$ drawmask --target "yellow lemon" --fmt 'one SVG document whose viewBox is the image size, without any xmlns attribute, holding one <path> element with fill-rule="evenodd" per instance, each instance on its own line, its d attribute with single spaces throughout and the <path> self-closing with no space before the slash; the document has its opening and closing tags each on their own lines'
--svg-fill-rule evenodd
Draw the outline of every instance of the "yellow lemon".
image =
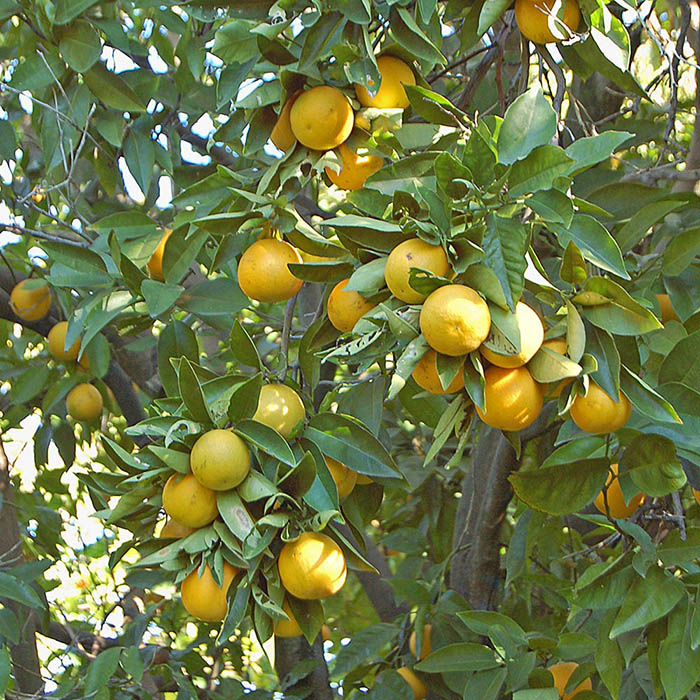
<svg viewBox="0 0 700 700">
<path fill-rule="evenodd" d="M 80 339 L 76 339 L 68 349 L 65 349 L 65 343 L 68 326 L 68 321 L 63 321 L 54 325 L 49 332 L 48 337 L 48 346 L 50 354 L 57 360 L 62 361 L 75 361 L 80 351 L 81 344 Z"/>
<path fill-rule="evenodd" d="M 104 405 L 102 396 L 98 389 L 92 385 L 87 383 L 81 383 L 74 387 L 68 394 L 66 398 L 66 407 L 68 412 L 74 419 L 89 422 L 98 418 L 102 413 Z"/>
<path fill-rule="evenodd" d="M 335 148 L 347 140 L 352 130 L 354 122 L 354 113 L 346 96 L 336 88 L 324 85 L 305 90 L 295 100 L 290 111 L 290 124 L 293 135 L 305 146 L 311 149 L 325 151 Z"/>
<path fill-rule="evenodd" d="M 585 432 L 596 434 L 607 434 L 617 431 L 627 423 L 631 414 L 632 406 L 628 399 L 621 392 L 619 401 L 615 401 L 602 389 L 598 385 L 591 381 L 586 395 L 576 397 L 570 409 L 570 415 L 576 425 Z"/>
<path fill-rule="evenodd" d="M 559 19 L 555 19 L 552 15 L 559 16 L 562 5 L 564 5 L 563 22 L 572 32 L 576 31 L 581 19 L 580 12 L 577 0 L 516 0 L 515 5 L 516 22 L 523 36 L 537 44 L 545 44 L 553 42 L 559 42 L 567 38 L 569 34 Z"/>
<path fill-rule="evenodd" d="M 340 462 L 324 454 L 325 462 L 334 481 L 337 489 L 339 501 L 343 499 L 349 495 L 355 487 L 357 480 L 357 473 Z"/>
<path fill-rule="evenodd" d="M 327 307 L 328 318 L 333 326 L 338 330 L 345 333 L 352 331 L 358 320 L 377 305 L 368 301 L 356 291 L 344 289 L 349 282 L 348 278 L 337 283 L 329 295 Z"/>
<path fill-rule="evenodd" d="M 192 474 L 174 474 L 168 479 L 163 490 L 162 498 L 163 508 L 169 516 L 185 526 L 193 528 L 199 528 L 209 524 L 217 517 L 218 513 L 216 498 L 216 492 L 200 484 Z"/>
<path fill-rule="evenodd" d="M 288 439 L 292 436 L 292 432 L 305 417 L 305 408 L 301 399 L 295 390 L 284 384 L 265 384 L 261 390 L 256 411 L 252 419 L 273 428 L 283 436 Z"/>
<path fill-rule="evenodd" d="M 180 591 L 183 604 L 186 609 L 192 616 L 204 621 L 217 622 L 222 620 L 226 617 L 227 609 L 227 592 L 238 570 L 227 562 L 224 562 L 222 587 L 217 584 L 208 565 L 205 566 L 202 576 L 198 576 L 198 569 L 193 570 L 182 582 Z"/>
<path fill-rule="evenodd" d="M 509 369 L 494 366 L 488 368 L 485 372 L 484 401 L 485 411 L 481 411 L 477 405 L 476 410 L 480 418 L 489 426 L 506 431 L 519 431 L 533 423 L 540 414 L 543 404 L 543 398 L 539 387 L 525 367 L 521 367 Z"/>
<path fill-rule="evenodd" d="M 411 268 L 418 268 L 429 271 L 440 277 L 446 277 L 450 271 L 450 265 L 446 254 L 441 246 L 432 245 L 418 238 L 404 241 L 394 248 L 388 257 L 385 269 L 385 281 L 392 294 L 400 300 L 410 304 L 417 304 L 422 302 L 427 296 L 412 288 L 409 283 Z"/>
<path fill-rule="evenodd" d="M 357 98 L 362 106 L 383 109 L 399 108 L 404 109 L 410 104 L 403 85 L 416 85 L 416 80 L 413 71 L 405 62 L 393 56 L 387 55 L 378 58 L 377 63 L 381 77 L 380 86 L 375 95 L 371 95 L 365 86 L 355 83 L 355 90 Z M 369 84 L 370 89 L 374 89 L 375 85 Z"/>
<path fill-rule="evenodd" d="M 288 263 L 299 263 L 303 262 L 299 253 L 293 246 L 286 242 L 272 238 L 263 238 L 254 243 L 242 254 L 238 267 L 237 277 L 240 288 L 249 298 L 262 302 L 271 303 L 287 300 L 294 296 L 302 287 L 303 282 L 294 276 L 288 267 Z"/>
<path fill-rule="evenodd" d="M 14 286 L 10 295 L 10 306 L 15 315 L 24 321 L 33 322 L 44 318 L 49 312 L 51 305 L 51 297 L 49 285 L 42 279 L 25 279 Z"/>
<path fill-rule="evenodd" d="M 236 434 L 229 430 L 216 429 L 207 432 L 197 440 L 190 454 L 190 466 L 193 474 L 200 484 L 215 491 L 231 489 L 239 485 L 248 475 L 250 468 L 250 454 L 246 443 Z"/>
<path fill-rule="evenodd" d="M 594 501 L 594 505 L 601 513 L 605 515 L 609 512 L 611 517 L 619 519 L 627 518 L 634 514 L 638 508 L 645 501 L 645 495 L 641 493 L 636 494 L 627 505 L 617 477 L 618 471 L 618 464 L 611 464 L 610 469 L 616 476 L 612 476 L 609 472 L 606 482 L 606 493 L 600 492 Z M 607 501 L 608 510 L 606 512 L 606 499 Z"/>
<path fill-rule="evenodd" d="M 353 151 L 345 144 L 341 144 L 338 149 L 342 160 L 342 167 L 339 173 L 329 167 L 324 169 L 331 182 L 341 189 L 353 191 L 362 188 L 368 177 L 379 170 L 383 164 L 383 158 L 372 155 L 359 155 Z"/>
</svg>

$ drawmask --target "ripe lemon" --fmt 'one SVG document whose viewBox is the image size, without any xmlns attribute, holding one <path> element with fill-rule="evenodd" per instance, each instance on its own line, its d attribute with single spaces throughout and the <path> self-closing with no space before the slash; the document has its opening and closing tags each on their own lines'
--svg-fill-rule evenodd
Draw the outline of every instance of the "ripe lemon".
<svg viewBox="0 0 700 700">
<path fill-rule="evenodd" d="M 180 539 L 188 536 L 197 530 L 195 529 L 184 525 L 172 518 L 169 518 L 160 530 L 159 538 L 165 538 Z"/>
<path fill-rule="evenodd" d="M 67 411 L 74 419 L 89 422 L 95 420 L 101 415 L 104 406 L 102 396 L 98 389 L 92 385 L 87 383 L 81 383 L 74 387 L 68 394 L 66 398 L 66 405 Z"/>
<path fill-rule="evenodd" d="M 190 454 L 190 467 L 194 476 L 200 484 L 215 491 L 226 490 L 236 487 L 246 478 L 250 469 L 250 454 L 246 443 L 237 435 L 229 430 L 215 429 L 203 434 L 195 443 Z"/>
<path fill-rule="evenodd" d="M 557 689 L 562 700 L 570 700 L 580 693 L 587 690 L 592 690 L 592 684 L 590 678 L 586 679 L 580 684 L 570 693 L 566 693 L 565 690 L 569 679 L 578 667 L 578 664 L 574 662 L 562 662 L 549 667 L 549 671 L 551 672 L 554 679 L 554 687 Z"/>
<path fill-rule="evenodd" d="M 51 304 L 50 287 L 44 279 L 25 279 L 13 287 L 10 296 L 10 306 L 14 314 L 22 320 L 31 322 L 40 320 L 48 314 Z"/>
<path fill-rule="evenodd" d="M 338 330 L 345 333 L 352 330 L 359 319 L 376 306 L 376 305 L 368 301 L 356 291 L 350 290 L 346 291 L 345 288 L 349 281 L 349 277 L 337 283 L 328 297 L 327 312 L 331 324 Z"/>
<path fill-rule="evenodd" d="M 49 332 L 48 337 L 48 346 L 50 354 L 57 360 L 62 361 L 76 361 L 81 347 L 80 339 L 76 339 L 68 349 L 65 349 L 65 343 L 68 326 L 68 321 L 61 321 L 53 326 Z"/>
<path fill-rule="evenodd" d="M 586 396 L 577 396 L 570 409 L 571 418 L 578 427 L 586 432 L 596 434 L 606 434 L 614 432 L 623 427 L 629 419 L 632 409 L 631 402 L 620 392 L 620 400 L 616 402 L 596 384 L 591 381 Z"/>
<path fill-rule="evenodd" d="M 297 250 L 287 242 L 271 238 L 257 240 L 242 254 L 238 267 L 238 282 L 241 289 L 249 298 L 262 302 L 272 303 L 286 300 L 294 296 L 301 288 L 303 282 L 294 276 L 288 267 L 288 263 L 299 263 L 303 262 Z"/>
<path fill-rule="evenodd" d="M 409 647 L 412 654 L 420 660 L 422 660 L 432 653 L 431 635 L 432 627 L 429 623 L 424 628 L 420 656 L 417 653 L 417 635 L 415 631 L 412 632 L 409 641 Z"/>
<path fill-rule="evenodd" d="M 477 349 L 488 335 L 491 324 L 490 312 L 485 301 L 472 288 L 459 284 L 441 286 L 429 295 L 422 306 L 419 319 L 421 331 L 429 345 L 437 352 L 451 356 L 460 356 Z"/>
<path fill-rule="evenodd" d="M 170 229 L 165 229 L 164 233 L 151 257 L 147 263 L 147 267 L 152 278 L 163 282 L 164 278 L 162 266 L 163 264 L 163 257 L 166 243 L 173 231 Z"/>
<path fill-rule="evenodd" d="M 383 158 L 372 155 L 359 155 L 353 151 L 345 144 L 341 144 L 338 149 L 342 160 L 342 167 L 339 173 L 326 166 L 325 171 L 331 182 L 341 189 L 348 190 L 357 190 L 363 187 L 365 182 L 369 176 L 381 169 L 383 162 Z"/>
<path fill-rule="evenodd" d="M 413 693 L 414 700 L 424 700 L 427 696 L 428 690 L 427 686 L 423 683 L 413 671 L 407 667 L 400 667 L 397 672 L 409 685 Z"/>
<path fill-rule="evenodd" d="M 579 7 L 576 0 L 516 0 L 515 7 L 516 20 L 522 35 L 535 43 L 542 44 L 561 41 L 568 38 L 568 32 L 559 19 L 555 19 L 552 15 L 559 16 L 562 5 L 564 3 L 563 21 L 567 28 L 573 32 L 577 29 L 581 19 Z"/>
<path fill-rule="evenodd" d="M 183 525 L 194 528 L 199 528 L 209 524 L 217 517 L 218 513 L 216 498 L 216 492 L 200 484 L 192 474 L 173 474 L 166 483 L 162 495 L 162 503 L 166 514 Z"/>
<path fill-rule="evenodd" d="M 357 480 L 357 473 L 340 462 L 324 454 L 324 459 L 336 486 L 339 500 L 343 499 L 349 495 L 355 487 Z"/>
<path fill-rule="evenodd" d="M 278 567 L 282 584 L 288 592 L 298 598 L 306 600 L 325 598 L 338 592 L 344 585 L 347 575 L 346 561 L 342 550 L 331 538 L 321 533 L 313 532 L 304 532 L 297 539 L 287 542 L 281 550 L 278 561 Z"/>
<path fill-rule="evenodd" d="M 289 618 L 288 620 L 280 620 L 276 622 L 274 629 L 274 634 L 279 637 L 286 638 L 296 637 L 303 634 L 299 625 L 290 608 L 288 601 L 285 599 L 282 608 Z"/>
<path fill-rule="evenodd" d="M 256 411 L 252 419 L 273 428 L 288 440 L 292 435 L 293 431 L 305 417 L 305 408 L 301 399 L 295 390 L 284 384 L 267 384 L 262 387 Z"/>
<path fill-rule="evenodd" d="M 493 351 L 485 346 L 481 346 L 480 352 L 491 364 L 506 368 L 520 367 L 530 361 L 542 345 L 544 338 L 544 326 L 538 314 L 529 306 L 522 302 L 517 302 L 515 311 L 516 319 L 520 334 L 521 350 L 517 355 L 504 355 Z"/>
<path fill-rule="evenodd" d="M 287 152 L 295 145 L 297 140 L 292 130 L 290 119 L 290 114 L 292 106 L 298 94 L 298 92 L 288 98 L 283 107 L 272 131 L 270 136 L 270 140 L 280 151 Z"/>
<path fill-rule="evenodd" d="M 446 254 L 441 246 L 432 245 L 418 238 L 404 241 L 394 248 L 388 257 L 385 269 L 385 281 L 392 294 L 400 300 L 410 304 L 420 304 L 427 296 L 415 290 L 409 285 L 410 272 L 411 268 L 421 268 L 441 277 L 447 276 L 451 268 Z"/>
<path fill-rule="evenodd" d="M 446 389 L 442 387 L 437 369 L 437 353 L 430 348 L 421 359 L 413 371 L 412 376 L 416 382 L 422 389 L 434 394 L 443 394 L 454 393 L 465 387 L 461 367 Z"/>
<path fill-rule="evenodd" d="M 523 367 L 509 369 L 492 366 L 485 371 L 484 403 L 485 407 L 484 413 L 476 406 L 479 417 L 489 426 L 506 431 L 519 431 L 533 423 L 540 414 L 543 404 L 543 398 L 539 387 L 532 377 L 527 369 Z"/>
<path fill-rule="evenodd" d="M 542 346 L 547 348 L 562 355 L 567 355 L 567 343 L 564 339 L 558 338 L 542 342 Z M 570 378 L 564 379 L 556 383 L 551 383 L 544 386 L 552 387 L 554 388 L 549 389 L 547 396 L 550 398 L 558 398 L 565 387 L 574 381 L 574 377 Z"/>
<path fill-rule="evenodd" d="M 227 562 L 224 562 L 222 587 L 217 584 L 208 565 L 205 566 L 202 576 L 198 576 L 198 568 L 191 572 L 181 583 L 181 596 L 184 607 L 192 616 L 204 621 L 217 622 L 222 620 L 226 617 L 227 609 L 227 592 L 238 570 Z"/>
<path fill-rule="evenodd" d="M 665 324 L 670 320 L 674 320 L 680 322 L 680 319 L 677 314 L 670 298 L 669 294 L 656 294 L 656 298 L 660 309 L 662 323 Z"/>
<path fill-rule="evenodd" d="M 329 86 L 319 86 L 304 91 L 295 100 L 290 111 L 290 124 L 293 135 L 305 146 L 311 149 L 325 151 L 335 148 L 347 140 L 352 130 L 354 122 L 354 113 L 346 96 L 339 89 Z"/>
<path fill-rule="evenodd" d="M 381 77 L 379 89 L 374 97 L 364 86 L 355 83 L 355 90 L 357 98 L 362 106 L 383 109 L 399 108 L 404 109 L 410 104 L 403 85 L 416 85 L 415 76 L 411 68 L 404 61 L 392 56 L 386 55 L 378 58 L 377 63 Z M 375 86 L 370 82 L 369 86 L 372 90 Z"/>
<path fill-rule="evenodd" d="M 602 514 L 607 515 L 608 511 L 611 517 L 620 519 L 627 518 L 634 514 L 639 506 L 644 502 L 646 496 L 642 493 L 638 493 L 626 504 L 617 476 L 618 472 L 618 464 L 611 464 L 610 469 L 615 474 L 614 478 L 609 472 L 606 482 L 607 493 L 600 492 L 594 501 L 594 505 Z M 608 509 L 606 512 L 605 502 L 607 498 L 607 503 Z"/>
</svg>

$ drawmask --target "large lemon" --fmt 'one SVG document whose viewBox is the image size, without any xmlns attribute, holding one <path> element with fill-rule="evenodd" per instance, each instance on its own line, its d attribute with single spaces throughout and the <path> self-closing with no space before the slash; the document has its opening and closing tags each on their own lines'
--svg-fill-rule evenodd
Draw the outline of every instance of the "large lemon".
<svg viewBox="0 0 700 700">
<path fill-rule="evenodd" d="M 164 233 L 161 238 L 156 249 L 147 263 L 147 267 L 152 278 L 157 280 L 164 281 L 163 268 L 163 257 L 166 243 L 172 233 L 172 229 L 165 229 Z"/>
<path fill-rule="evenodd" d="M 568 38 L 569 34 L 566 27 L 573 32 L 577 29 L 581 19 L 579 7 L 576 0 L 515 0 L 515 12 L 517 24 L 523 36 L 535 43 L 542 44 L 561 41 Z M 559 19 L 554 18 L 559 16 L 562 5 L 564 6 L 563 19 L 564 27 Z"/>
<path fill-rule="evenodd" d="M 261 390 L 256 411 L 252 419 L 276 429 L 283 437 L 289 439 L 297 426 L 305 417 L 305 408 L 301 399 L 295 390 L 284 384 L 265 384 Z"/>
<path fill-rule="evenodd" d="M 75 361 L 80 351 L 81 344 L 80 339 L 76 339 L 68 349 L 65 348 L 65 343 L 68 326 L 68 321 L 61 321 L 53 326 L 49 332 L 48 337 L 48 346 L 50 354 L 57 360 L 62 361 Z"/>
<path fill-rule="evenodd" d="M 313 532 L 304 532 L 296 539 L 286 543 L 279 554 L 278 567 L 282 584 L 287 591 L 298 598 L 307 600 L 324 598 L 338 592 L 344 585 L 347 575 L 346 561 L 342 550 L 331 538 L 321 533 Z"/>
<path fill-rule="evenodd" d="M 576 425 L 583 431 L 594 434 L 606 434 L 615 432 L 626 424 L 631 414 L 632 406 L 628 399 L 621 392 L 619 401 L 615 401 L 602 389 L 598 385 L 591 381 L 586 395 L 576 397 L 570 409 L 570 415 Z"/>
<path fill-rule="evenodd" d="M 348 496 L 353 490 L 357 482 L 357 473 L 340 462 L 324 454 L 325 462 L 334 481 L 336 486 L 339 500 L 341 500 Z"/>
<path fill-rule="evenodd" d="M 227 562 L 223 563 L 223 577 L 222 586 L 217 585 L 208 565 L 205 565 L 201 578 L 198 574 L 198 568 L 193 571 L 182 581 L 180 591 L 183 604 L 187 611 L 193 616 L 204 621 L 217 622 L 222 620 L 226 617 L 227 609 L 227 592 L 238 570 Z"/>
<path fill-rule="evenodd" d="M 446 277 L 450 271 L 450 265 L 446 254 L 441 246 L 432 245 L 418 238 L 404 241 L 394 248 L 388 257 L 385 269 L 385 281 L 392 294 L 400 300 L 410 304 L 417 304 L 422 302 L 427 296 L 412 288 L 409 283 L 411 268 L 418 268 L 429 271 L 440 277 Z"/>
<path fill-rule="evenodd" d="M 520 334 L 520 342 L 521 348 L 519 353 L 514 355 L 506 355 L 497 353 L 482 345 L 480 349 L 481 354 L 490 362 L 495 365 L 506 368 L 512 368 L 521 366 L 529 362 L 540 348 L 544 339 L 544 326 L 538 314 L 529 306 L 522 302 L 517 302 L 515 311 L 516 321 Z"/>
<path fill-rule="evenodd" d="M 462 370 L 460 369 L 452 380 L 447 388 L 443 388 L 437 370 L 437 361 L 438 355 L 434 350 L 430 349 L 423 356 L 413 371 L 412 376 L 416 382 L 421 388 L 434 394 L 441 394 L 454 393 L 465 387 Z"/>
<path fill-rule="evenodd" d="M 13 287 L 10 296 L 10 307 L 17 317 L 25 321 L 33 322 L 41 319 L 47 315 L 50 309 L 51 303 L 50 287 L 44 279 L 25 279 Z"/>
<path fill-rule="evenodd" d="M 329 295 L 327 307 L 328 318 L 333 326 L 338 330 L 345 333 L 352 331 L 358 320 L 377 305 L 368 301 L 356 291 L 344 289 L 349 282 L 348 278 L 337 283 Z"/>
<path fill-rule="evenodd" d="M 611 517 L 621 519 L 630 517 L 645 500 L 645 496 L 642 492 L 635 495 L 627 505 L 617 476 L 618 472 L 618 464 L 610 464 L 610 470 L 615 476 L 609 473 L 606 482 L 606 493 L 600 492 L 594 501 L 594 505 L 601 513 L 605 515 L 609 512 Z M 606 510 L 606 500 L 608 509 Z"/>
<path fill-rule="evenodd" d="M 420 657 L 417 652 L 417 635 L 414 629 L 409 640 L 409 647 L 412 654 L 420 660 L 422 660 L 432 653 L 432 647 L 431 638 L 432 626 L 429 624 L 424 625 Z"/>
<path fill-rule="evenodd" d="M 476 410 L 480 418 L 489 426 L 506 431 L 519 431 L 533 423 L 540 414 L 543 404 L 543 397 L 539 387 L 525 367 L 508 369 L 493 366 L 488 368 L 485 372 L 484 401 L 485 411 L 481 411 L 477 405 Z"/>
<path fill-rule="evenodd" d="M 289 619 L 277 621 L 274 628 L 274 634 L 279 637 L 286 638 L 296 637 L 302 635 L 302 631 L 290 608 L 288 601 L 285 599 L 282 606 L 283 610 L 287 615 Z"/>
<path fill-rule="evenodd" d="M 580 693 L 588 690 L 592 690 L 592 684 L 590 678 L 586 679 L 573 690 L 569 693 L 565 692 L 568 681 L 578 667 L 578 664 L 574 662 L 562 662 L 552 666 L 548 669 L 551 673 L 554 679 L 554 687 L 557 689 L 562 700 L 570 700 Z"/>
<path fill-rule="evenodd" d="M 419 319 L 421 331 L 429 345 L 437 352 L 451 356 L 460 356 L 477 349 L 489 334 L 491 323 L 490 312 L 486 303 L 472 288 L 459 284 L 441 286 L 429 295 L 422 306 Z"/>
<path fill-rule="evenodd" d="M 163 508 L 168 515 L 183 525 L 193 528 L 199 528 L 209 524 L 217 517 L 218 513 L 216 498 L 216 492 L 200 484 L 192 474 L 174 474 L 168 479 L 163 490 L 162 498 Z"/>
<path fill-rule="evenodd" d="M 102 413 L 104 405 L 102 396 L 98 389 L 92 385 L 87 383 L 81 383 L 74 387 L 68 394 L 66 398 L 66 405 L 67 411 L 74 419 L 89 422 L 98 418 Z"/>
<path fill-rule="evenodd" d="M 213 490 L 227 490 L 238 486 L 248 475 L 250 468 L 250 454 L 246 443 L 237 435 L 229 430 L 216 429 L 207 432 L 197 440 L 190 454 L 190 466 L 193 474 L 199 483 Z"/>
<path fill-rule="evenodd" d="M 161 529 L 158 537 L 164 539 L 168 538 L 171 539 L 180 539 L 188 536 L 196 531 L 196 529 L 184 525 L 172 518 L 168 518 L 166 522 Z"/>
<path fill-rule="evenodd" d="M 409 667 L 401 667 L 397 669 L 397 673 L 409 684 L 413 693 L 414 700 L 423 700 L 427 697 L 428 689 L 427 687 Z"/>
<path fill-rule="evenodd" d="M 291 107 L 290 116 L 291 129 L 295 137 L 305 146 L 311 149 L 325 151 L 335 148 L 347 140 L 352 130 L 354 122 L 354 113 L 346 96 L 339 89 L 329 86 L 319 86 L 304 91 L 297 98 Z"/>
<path fill-rule="evenodd" d="M 404 109 L 410 104 L 403 85 L 416 85 L 416 80 L 413 71 L 404 61 L 392 56 L 386 55 L 378 58 L 377 63 L 381 77 L 380 86 L 375 95 L 371 95 L 365 86 L 355 83 L 355 91 L 360 104 L 365 107 L 373 107 L 381 109 L 399 108 Z M 375 87 L 370 81 L 369 86 L 373 91 Z"/>
<path fill-rule="evenodd" d="M 302 259 L 297 249 L 285 241 L 270 238 L 266 238 L 255 241 L 243 254 L 239 262 L 237 276 L 240 288 L 249 298 L 262 302 L 272 303 L 286 300 L 292 297 L 301 289 L 303 282 L 294 276 L 288 267 L 288 263 L 303 263 Z"/>
<path fill-rule="evenodd" d="M 329 167 L 324 169 L 331 182 L 341 189 L 348 190 L 357 190 L 363 187 L 365 182 L 369 176 L 381 169 L 383 162 L 382 157 L 371 155 L 359 155 L 353 151 L 345 144 L 341 144 L 338 149 L 342 160 L 342 167 L 339 173 Z"/>
</svg>

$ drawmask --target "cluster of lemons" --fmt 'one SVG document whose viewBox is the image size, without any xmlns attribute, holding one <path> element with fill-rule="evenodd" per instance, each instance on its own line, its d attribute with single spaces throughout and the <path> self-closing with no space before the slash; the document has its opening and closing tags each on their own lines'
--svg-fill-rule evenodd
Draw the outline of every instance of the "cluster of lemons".
<svg viewBox="0 0 700 700">
<path fill-rule="evenodd" d="M 30 278 L 17 283 L 10 294 L 10 306 L 17 317 L 28 322 L 35 322 L 47 317 L 51 307 L 51 298 L 50 287 L 44 279 Z M 100 391 L 92 384 L 83 381 L 72 388 L 66 397 L 66 410 L 74 419 L 87 422 L 95 421 L 103 413 L 104 403 Z M 67 321 L 57 322 L 50 330 L 47 339 L 49 352 L 57 362 L 76 363 L 85 373 L 90 371 L 88 359 L 85 354 L 78 360 L 81 348 L 81 339 L 76 339 L 70 347 L 66 347 Z"/>
</svg>

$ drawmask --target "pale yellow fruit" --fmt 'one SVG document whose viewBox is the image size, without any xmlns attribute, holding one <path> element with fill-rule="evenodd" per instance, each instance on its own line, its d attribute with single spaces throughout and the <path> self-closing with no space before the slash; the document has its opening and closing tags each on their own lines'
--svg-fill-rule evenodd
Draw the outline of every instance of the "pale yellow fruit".
<svg viewBox="0 0 700 700">
<path fill-rule="evenodd" d="M 332 325 L 338 330 L 344 333 L 350 332 L 360 318 L 377 305 L 368 301 L 356 291 L 344 289 L 349 282 L 348 278 L 337 283 L 329 295 L 327 309 L 328 317 Z"/>
<path fill-rule="evenodd" d="M 159 534 L 159 538 L 166 539 L 168 538 L 173 539 L 180 539 L 188 536 L 196 531 L 196 529 L 184 525 L 172 518 L 169 518 L 163 526 Z"/>
<path fill-rule="evenodd" d="M 509 369 L 492 366 L 485 371 L 484 404 L 485 410 L 475 407 L 480 418 L 489 426 L 506 431 L 519 431 L 532 424 L 540 414 L 543 404 L 543 397 L 539 387 L 525 367 L 521 367 Z"/>
<path fill-rule="evenodd" d="M 102 395 L 97 388 L 90 384 L 86 383 L 81 383 L 74 387 L 68 394 L 66 398 L 66 405 L 67 411 L 74 419 L 89 422 L 96 420 L 102 413 L 104 406 Z"/>
<path fill-rule="evenodd" d="M 574 33 L 578 27 L 581 17 L 577 0 L 564 0 L 563 27 L 561 21 L 551 18 L 552 14 L 559 16 L 562 0 L 516 0 L 515 5 L 516 22 L 523 36 L 537 44 L 544 44 L 561 41 L 569 37 L 566 27 Z"/>
<path fill-rule="evenodd" d="M 351 191 L 361 189 L 369 176 L 381 169 L 383 162 L 382 157 L 371 155 L 359 155 L 346 145 L 342 143 L 338 148 L 342 161 L 342 167 L 339 173 L 329 167 L 325 168 L 326 175 L 338 188 Z"/>
<path fill-rule="evenodd" d="M 412 654 L 420 660 L 422 660 L 432 653 L 431 633 L 432 629 L 432 625 L 428 624 L 423 626 L 424 627 L 420 657 L 417 653 L 417 635 L 415 631 L 413 631 L 409 640 L 409 647 Z"/>
<path fill-rule="evenodd" d="M 343 499 L 351 493 L 357 482 L 357 473 L 340 462 L 324 454 L 325 462 L 334 481 L 337 489 L 339 501 Z"/>
<path fill-rule="evenodd" d="M 192 474 L 174 474 L 168 479 L 163 490 L 162 497 L 163 508 L 168 515 L 183 525 L 193 528 L 199 528 L 209 524 L 217 517 L 218 513 L 216 498 L 216 492 L 200 484 Z"/>
<path fill-rule="evenodd" d="M 190 454 L 190 466 L 193 474 L 200 484 L 216 491 L 227 490 L 238 486 L 248 475 L 250 468 L 250 454 L 246 443 L 237 435 L 229 430 L 216 429 L 207 432 L 197 440 Z"/>
<path fill-rule="evenodd" d="M 619 401 L 615 401 L 602 389 L 598 385 L 591 381 L 585 396 L 577 396 L 570 409 L 570 415 L 575 424 L 583 431 L 594 434 L 606 434 L 615 432 L 624 426 L 630 418 L 632 407 L 628 399 L 621 392 Z"/>
<path fill-rule="evenodd" d="M 193 570 L 182 582 L 180 591 L 183 604 L 186 609 L 192 616 L 204 621 L 215 622 L 221 621 L 226 617 L 227 609 L 227 592 L 238 570 L 227 562 L 223 563 L 223 577 L 222 586 L 218 586 L 207 564 L 201 577 L 198 574 L 198 569 Z"/>
<path fill-rule="evenodd" d="M 290 112 L 290 123 L 292 132 L 299 142 L 311 149 L 325 151 L 335 148 L 347 140 L 352 130 L 354 122 L 354 113 L 346 96 L 336 88 L 324 85 L 305 90 L 295 99 Z"/>
<path fill-rule="evenodd" d="M 393 56 L 386 55 L 378 58 L 377 63 L 381 77 L 379 89 L 375 95 L 371 95 L 368 89 L 363 85 L 355 84 L 355 90 L 357 98 L 362 106 L 383 109 L 399 108 L 404 109 L 410 104 L 403 85 L 416 85 L 416 80 L 413 71 L 405 62 Z M 374 89 L 375 85 L 369 84 L 370 89 Z"/>
<path fill-rule="evenodd" d="M 54 325 L 49 332 L 48 337 L 48 346 L 50 354 L 57 360 L 62 361 L 75 361 L 79 354 L 81 346 L 80 339 L 76 339 L 68 349 L 65 349 L 65 342 L 68 325 L 68 321 L 61 321 Z"/>
<path fill-rule="evenodd" d="M 571 700 L 577 695 L 587 690 L 592 690 L 592 684 L 590 678 L 586 679 L 580 684 L 570 693 L 565 692 L 566 687 L 570 678 L 578 667 L 578 664 L 574 662 L 562 662 L 548 668 L 554 679 L 554 686 L 558 691 L 562 700 Z"/>
<path fill-rule="evenodd" d="M 412 372 L 412 376 L 418 385 L 424 390 L 437 395 L 454 393 L 464 388 L 464 383 L 462 367 L 457 373 L 450 383 L 447 388 L 443 388 L 440 379 L 437 369 L 437 353 L 431 349 L 426 352 Z"/>
<path fill-rule="evenodd" d="M 301 289 L 303 282 L 294 276 L 288 266 L 291 263 L 303 263 L 302 259 L 297 249 L 285 241 L 272 238 L 264 238 L 253 243 L 242 255 L 238 266 L 237 277 L 240 288 L 249 298 L 262 302 L 271 303 L 283 301 L 292 297 Z"/>
<path fill-rule="evenodd" d="M 290 96 L 283 106 L 278 119 L 270 135 L 270 139 L 275 146 L 281 151 L 286 152 L 295 145 L 297 140 L 292 130 L 291 125 L 290 116 L 291 108 L 299 92 L 297 92 Z"/>
<path fill-rule="evenodd" d="M 24 321 L 35 322 L 45 317 L 49 312 L 51 305 L 51 297 L 49 285 L 42 279 L 25 279 L 14 286 L 10 295 L 10 306 L 15 315 Z"/>
<path fill-rule="evenodd" d="M 400 300 L 410 304 L 417 304 L 422 302 L 427 296 L 412 288 L 409 283 L 411 268 L 417 268 L 426 270 L 440 277 L 447 277 L 450 271 L 450 265 L 446 254 L 442 247 L 428 243 L 419 238 L 415 238 L 404 241 L 394 248 L 388 257 L 385 269 L 385 281 L 392 294 Z"/>
<path fill-rule="evenodd" d="M 520 334 L 520 342 L 521 348 L 519 353 L 514 355 L 499 354 L 483 345 L 480 348 L 480 352 L 491 364 L 506 368 L 520 367 L 530 361 L 542 345 L 544 338 L 544 326 L 538 314 L 529 306 L 522 302 L 517 302 L 515 311 L 516 321 Z"/>
<path fill-rule="evenodd" d="M 288 439 L 292 436 L 293 431 L 305 417 L 305 408 L 301 399 L 295 390 L 284 384 L 267 384 L 262 387 L 256 411 L 252 419 L 269 426 Z"/>
</svg>

